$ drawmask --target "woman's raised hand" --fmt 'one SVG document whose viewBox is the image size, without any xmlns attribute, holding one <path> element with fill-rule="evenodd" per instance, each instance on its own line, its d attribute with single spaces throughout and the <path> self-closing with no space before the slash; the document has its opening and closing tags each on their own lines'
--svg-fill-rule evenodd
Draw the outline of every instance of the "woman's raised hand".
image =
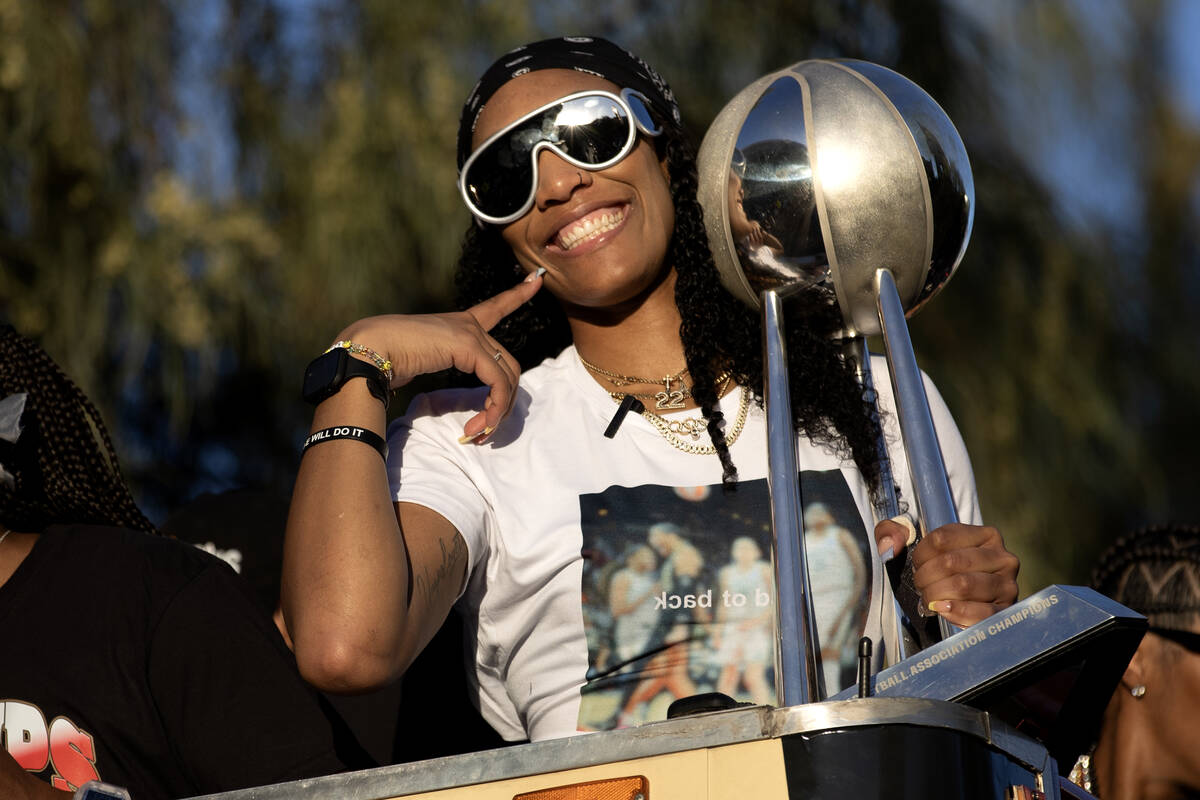
<svg viewBox="0 0 1200 800">
<path fill-rule="evenodd" d="M 436 511 L 416 504 L 396 502 L 385 465 L 373 448 L 332 439 L 301 460 L 292 497 L 284 549 L 282 606 L 302 675 L 313 684 L 328 691 L 345 692 L 375 688 L 397 678 L 438 629 L 461 591 L 467 571 L 467 548 L 454 525 Z M 453 367 L 476 376 L 490 388 L 482 409 L 464 424 L 464 443 L 481 442 L 495 429 L 514 402 L 521 367 L 487 332 L 535 295 L 542 285 L 541 273 L 462 312 L 421 315 L 386 315 L 362 319 L 345 328 L 337 338 L 371 350 L 392 365 L 391 389 L 408 383 L 417 376 Z M 385 407 L 359 381 L 353 390 L 337 392 L 316 406 L 311 431 L 355 425 L 381 432 L 386 429 Z"/>
<path fill-rule="evenodd" d="M 464 311 L 417 315 L 384 315 L 365 318 L 349 325 L 338 337 L 370 348 L 391 362 L 393 373 L 391 388 L 403 386 L 419 375 L 437 372 L 451 367 L 475 375 L 490 389 L 484 408 L 464 425 L 464 441 L 483 442 L 509 412 L 515 399 L 520 367 L 517 361 L 488 332 L 504 318 L 533 297 L 542 286 L 542 270 L 537 270 L 520 283 Z"/>
</svg>

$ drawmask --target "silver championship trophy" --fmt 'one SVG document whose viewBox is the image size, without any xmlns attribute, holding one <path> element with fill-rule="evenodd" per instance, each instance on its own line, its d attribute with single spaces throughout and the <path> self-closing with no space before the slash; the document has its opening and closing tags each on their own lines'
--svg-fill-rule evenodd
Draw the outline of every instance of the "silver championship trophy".
<svg viewBox="0 0 1200 800">
<path fill-rule="evenodd" d="M 920 534 L 958 519 L 906 321 L 949 281 L 962 259 L 971 232 L 975 201 L 971 170 L 963 143 L 943 109 L 915 83 L 882 66 L 857 60 L 809 60 L 762 77 L 737 94 L 716 117 L 699 149 L 699 191 L 711 247 L 725 286 L 736 296 L 762 311 L 769 470 L 777 578 L 776 687 L 782 707 L 825 700 L 806 561 L 785 348 L 783 300 L 804 291 L 827 292 L 841 311 L 846 356 L 854 359 L 866 392 L 873 393 L 865 337 L 882 334 L 903 446 L 912 482 Z M 884 627 L 885 669 L 869 680 L 860 673 L 859 684 L 831 697 L 920 697 L 965 703 L 996 712 L 1046 741 L 1057 758 L 1064 758 L 1083 741 L 1142 635 L 1145 619 L 1088 589 L 1053 586 L 962 632 L 939 618 L 940 629 L 922 645 L 906 635 L 905 614 L 893 596 L 894 625 Z M 884 484 L 875 508 L 876 521 L 897 515 L 896 496 L 882 433 L 878 445 Z"/>
<path fill-rule="evenodd" d="M 923 90 L 896 73 L 868 62 L 813 60 L 764 77 L 740 92 L 715 119 L 700 150 L 701 195 L 710 241 L 725 284 L 736 296 L 763 309 L 772 501 L 778 540 L 779 614 L 785 661 L 780 689 L 785 702 L 812 702 L 824 694 L 812 685 L 816 668 L 787 669 L 792 627 L 816 635 L 804 598 L 806 583 L 794 462 L 795 434 L 791 421 L 781 302 L 790 293 L 814 286 L 835 296 L 845 324 L 845 344 L 868 391 L 871 379 L 865 336 L 883 334 L 904 445 L 914 483 L 921 532 L 958 521 L 923 386 L 904 319 L 933 297 L 954 273 L 966 248 L 974 212 L 974 187 L 965 148 L 947 115 Z M 883 440 L 878 448 L 884 469 L 876 522 L 899 513 Z M 884 638 L 892 664 L 910 654 L 897 608 L 897 622 Z M 952 632 L 943 624 L 942 639 Z"/>
</svg>

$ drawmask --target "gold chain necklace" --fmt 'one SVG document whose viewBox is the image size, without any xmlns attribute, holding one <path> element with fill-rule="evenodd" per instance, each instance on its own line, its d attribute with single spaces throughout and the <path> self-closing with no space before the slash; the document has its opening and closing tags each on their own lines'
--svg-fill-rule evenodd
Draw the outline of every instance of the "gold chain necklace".
<svg viewBox="0 0 1200 800">
<path fill-rule="evenodd" d="M 634 392 L 616 392 L 612 391 L 608 393 L 619 400 L 627 395 L 641 399 L 655 399 L 655 410 L 674 409 L 680 409 L 685 407 L 685 401 L 692 397 L 690 387 L 684 386 L 679 390 L 671 392 L 662 390 L 655 392 L 640 393 Z"/>
<path fill-rule="evenodd" d="M 655 398 L 655 408 L 659 410 L 680 409 L 685 407 L 685 401 L 691 397 L 690 387 L 683 383 L 683 376 L 689 372 L 687 365 L 675 374 L 654 379 L 625 375 L 609 371 L 591 363 L 577 353 L 582 364 L 590 371 L 605 378 L 616 388 L 639 384 L 650 385 L 661 384 L 664 390 L 654 393 L 626 393 L 641 398 Z M 680 389 L 672 390 L 672 386 L 678 382 Z"/>
<path fill-rule="evenodd" d="M 683 452 L 700 455 L 711 455 L 717 453 L 714 445 L 700 445 L 694 443 L 706 429 L 706 421 L 702 418 L 691 417 L 678 420 L 668 420 L 646 408 L 640 412 L 660 433 L 672 445 Z M 749 390 L 742 386 L 738 413 L 732 428 L 726 438 L 726 446 L 731 446 L 736 442 L 744 428 L 749 406 Z M 619 393 L 609 392 L 614 400 L 618 402 L 625 396 Z M 684 440 L 681 436 L 689 436 L 693 441 Z"/>
<path fill-rule="evenodd" d="M 625 392 L 609 391 L 610 395 L 618 402 L 627 396 L 635 397 L 641 399 L 657 399 L 656 409 L 671 408 L 682 408 L 684 404 L 672 405 L 663 405 L 668 396 L 663 391 L 642 393 L 636 392 Z M 718 392 L 718 397 L 723 397 L 727 391 L 730 378 L 730 372 L 725 372 L 716 377 L 715 383 L 722 385 Z M 683 386 L 681 390 L 671 393 L 671 399 L 677 398 L 684 400 L 693 397 L 689 386 Z"/>
</svg>

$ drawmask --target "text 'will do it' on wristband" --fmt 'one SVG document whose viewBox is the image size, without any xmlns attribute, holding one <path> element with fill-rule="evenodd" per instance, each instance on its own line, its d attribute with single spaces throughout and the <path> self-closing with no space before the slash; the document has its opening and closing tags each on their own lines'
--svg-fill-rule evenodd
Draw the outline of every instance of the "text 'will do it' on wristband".
<svg viewBox="0 0 1200 800">
<path fill-rule="evenodd" d="M 388 450 L 385 439 L 371 430 L 355 426 L 336 426 L 323 429 L 312 433 L 304 441 L 301 456 L 311 447 L 329 441 L 341 439 L 348 439 L 360 441 L 369 445 L 379 452 L 386 463 Z"/>
</svg>

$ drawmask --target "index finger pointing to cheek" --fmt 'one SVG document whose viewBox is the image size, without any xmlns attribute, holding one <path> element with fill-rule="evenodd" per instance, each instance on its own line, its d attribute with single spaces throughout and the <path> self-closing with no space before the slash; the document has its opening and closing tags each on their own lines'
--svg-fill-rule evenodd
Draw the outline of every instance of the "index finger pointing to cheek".
<svg viewBox="0 0 1200 800">
<path fill-rule="evenodd" d="M 467 310 L 485 331 L 490 330 L 502 320 L 532 298 L 542 287 L 542 276 L 545 272 L 545 268 L 540 268 L 515 286 L 477 304 Z"/>
</svg>

